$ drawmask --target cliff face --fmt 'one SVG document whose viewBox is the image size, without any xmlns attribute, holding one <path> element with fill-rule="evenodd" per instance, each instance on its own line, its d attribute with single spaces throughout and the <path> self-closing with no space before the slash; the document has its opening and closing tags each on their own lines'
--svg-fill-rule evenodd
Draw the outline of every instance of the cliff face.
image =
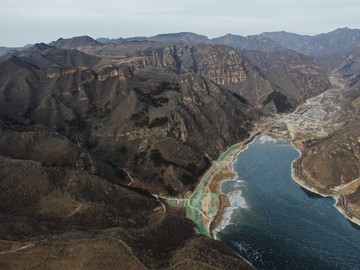
<svg viewBox="0 0 360 270">
<path fill-rule="evenodd" d="M 100 49 L 95 47 L 86 49 L 87 52 L 107 56 L 126 55 L 121 62 L 125 63 L 135 69 L 163 69 L 167 72 L 172 72 L 178 74 L 195 73 L 213 81 L 218 84 L 223 85 L 231 83 L 238 83 L 246 78 L 246 74 L 250 68 L 249 64 L 232 48 L 224 46 L 205 45 L 173 44 L 165 44 L 148 42 L 134 44 L 128 51 L 129 44 L 113 44 L 104 46 Z"/>
<path fill-rule="evenodd" d="M 151 42 L 138 43 L 112 44 L 104 46 L 100 49 L 95 47 L 85 49 L 88 53 L 116 57 L 123 57 L 117 62 L 131 66 L 133 70 L 146 70 L 153 69 L 180 74 L 194 73 L 201 76 L 225 89 L 229 90 L 245 102 L 253 106 L 264 107 L 274 112 L 290 111 L 307 98 L 325 91 L 329 87 L 330 83 L 325 75 L 311 58 L 292 51 L 285 51 L 270 53 L 255 51 L 239 51 L 227 46 L 175 44 L 162 44 Z M 276 94 L 284 97 L 289 105 L 285 109 L 272 98 Z"/>
</svg>

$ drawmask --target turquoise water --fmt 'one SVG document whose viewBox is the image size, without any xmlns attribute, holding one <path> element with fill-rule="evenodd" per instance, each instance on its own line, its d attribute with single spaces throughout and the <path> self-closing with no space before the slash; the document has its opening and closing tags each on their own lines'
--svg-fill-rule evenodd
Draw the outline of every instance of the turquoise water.
<svg viewBox="0 0 360 270">
<path fill-rule="evenodd" d="M 360 269 L 360 228 L 343 217 L 334 206 L 334 198 L 325 198 L 307 191 L 294 182 L 291 177 L 291 164 L 294 159 L 299 158 L 299 154 L 289 142 L 263 140 L 269 137 L 262 136 L 255 139 L 244 152 L 239 153 L 233 165 L 238 175 L 235 180 L 223 182 L 221 190 L 229 196 L 233 207 L 228 209 L 224 217 L 224 221 L 217 229 L 217 237 L 232 247 L 242 256 L 249 261 L 258 269 Z"/>
</svg>

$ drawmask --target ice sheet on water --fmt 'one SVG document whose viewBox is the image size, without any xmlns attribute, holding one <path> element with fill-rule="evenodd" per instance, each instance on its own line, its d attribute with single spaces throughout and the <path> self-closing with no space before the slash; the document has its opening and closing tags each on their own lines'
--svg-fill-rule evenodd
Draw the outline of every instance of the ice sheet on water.
<svg viewBox="0 0 360 270">
<path fill-rule="evenodd" d="M 214 231 L 215 239 L 217 233 L 223 230 L 228 226 L 232 224 L 231 220 L 234 210 L 241 208 L 246 209 L 249 207 L 246 203 L 245 199 L 242 195 L 242 194 L 241 190 L 235 190 L 226 194 L 228 198 L 230 205 L 229 207 L 225 207 L 224 210 L 220 224 L 214 229 Z M 244 181 L 239 181 L 242 182 Z"/>
<path fill-rule="evenodd" d="M 217 236 L 217 233 L 223 230 L 228 226 L 232 224 L 231 222 L 231 218 L 234 210 L 232 207 L 225 207 L 224 210 L 221 221 L 218 225 L 214 230 L 214 235 L 216 240 Z"/>
<path fill-rule="evenodd" d="M 259 137 L 260 143 L 262 143 L 262 144 L 266 142 L 271 142 L 276 143 L 277 141 L 277 140 L 271 137 L 266 135 L 263 135 Z"/>
<path fill-rule="evenodd" d="M 236 209 L 238 208 L 242 208 L 247 209 L 248 207 L 244 198 L 242 195 L 242 194 L 241 190 L 234 190 L 227 194 L 227 196 L 229 200 L 231 207 Z"/>
</svg>

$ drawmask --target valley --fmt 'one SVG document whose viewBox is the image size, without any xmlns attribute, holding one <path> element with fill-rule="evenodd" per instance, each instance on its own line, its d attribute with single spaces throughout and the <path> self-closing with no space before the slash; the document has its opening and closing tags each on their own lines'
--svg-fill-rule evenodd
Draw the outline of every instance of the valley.
<svg viewBox="0 0 360 270">
<path fill-rule="evenodd" d="M 340 29 L 324 35 L 309 37 L 277 32 L 245 37 L 229 35 L 214 40 L 191 33 L 169 34 L 137 39 L 95 40 L 88 36 L 60 39 L 49 44 L 40 43 L 16 50 L 7 50 L 0 57 L 0 187 L 7 192 L 0 196 L 0 268 L 18 269 L 26 265 L 45 269 L 61 261 L 64 267 L 75 267 L 74 249 L 81 250 L 79 258 L 84 270 L 89 264 L 95 269 L 103 266 L 102 258 L 108 256 L 104 264 L 111 270 L 121 259 L 127 267 L 137 269 L 209 269 L 209 265 L 217 269 L 253 269 L 250 264 L 222 242 L 215 240 L 214 230 L 223 219 L 224 210 L 233 202 L 219 188 L 224 180 L 235 178 L 232 164 L 237 155 L 260 134 L 293 142 L 303 155 L 293 166 L 293 175 L 301 185 L 315 192 L 338 197 L 337 206 L 351 220 L 357 223 L 360 209 L 359 59 L 356 30 Z M 329 40 L 354 40 L 350 46 L 330 47 Z M 44 259 L 38 263 L 34 254 L 40 254 Z M 301 41 L 307 49 L 296 47 Z M 99 248 L 105 251 L 95 257 Z M 12 260 L 19 262 L 12 267 Z"/>
</svg>

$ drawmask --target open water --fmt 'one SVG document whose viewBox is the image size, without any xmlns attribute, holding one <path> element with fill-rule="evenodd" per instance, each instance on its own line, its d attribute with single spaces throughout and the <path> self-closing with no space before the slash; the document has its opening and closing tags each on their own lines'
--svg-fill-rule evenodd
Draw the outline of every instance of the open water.
<svg viewBox="0 0 360 270">
<path fill-rule="evenodd" d="M 360 269 L 360 227 L 347 220 L 334 206 L 335 200 L 331 197 L 325 198 L 305 190 L 292 180 L 291 173 L 291 162 L 299 157 L 299 152 L 288 142 L 276 141 L 264 136 L 258 136 L 248 147 L 245 151 L 239 153 L 233 164 L 233 168 L 237 173 L 237 177 L 233 180 L 222 182 L 221 190 L 228 195 L 232 206 L 226 210 L 223 221 L 216 230 L 216 237 L 235 249 L 240 255 L 252 263 L 256 269 L 354 269 Z"/>
</svg>

